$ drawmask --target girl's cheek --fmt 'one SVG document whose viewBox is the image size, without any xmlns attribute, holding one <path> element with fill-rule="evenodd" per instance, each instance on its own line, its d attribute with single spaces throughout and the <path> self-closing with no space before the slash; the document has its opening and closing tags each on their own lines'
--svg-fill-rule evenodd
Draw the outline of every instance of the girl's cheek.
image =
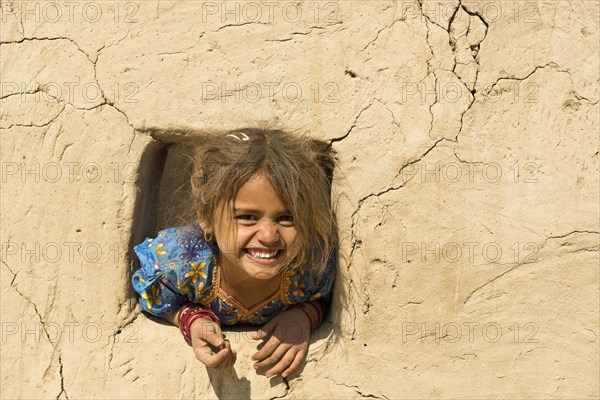
<svg viewBox="0 0 600 400">
<path fill-rule="evenodd" d="M 298 237 L 297 233 L 294 228 L 293 232 L 290 232 L 287 242 L 290 246 L 291 245 L 295 242 Z"/>
<path fill-rule="evenodd" d="M 242 228 L 243 227 L 238 227 L 238 234 L 236 240 L 236 241 L 242 245 L 243 245 L 252 237 L 252 233 L 250 228 L 246 227 Z"/>
</svg>

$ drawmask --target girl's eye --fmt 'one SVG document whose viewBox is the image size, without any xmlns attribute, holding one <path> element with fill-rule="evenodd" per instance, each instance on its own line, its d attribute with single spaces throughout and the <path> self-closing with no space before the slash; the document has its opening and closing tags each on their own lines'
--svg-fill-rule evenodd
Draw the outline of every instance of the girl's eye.
<svg viewBox="0 0 600 400">
<path fill-rule="evenodd" d="M 293 222 L 293 217 L 290 215 L 285 215 L 280 217 L 280 221 L 284 222 L 289 223 Z"/>
<path fill-rule="evenodd" d="M 254 216 L 250 215 L 240 215 L 236 217 L 236 219 L 241 220 L 247 221 L 251 221 L 254 220 Z"/>
</svg>

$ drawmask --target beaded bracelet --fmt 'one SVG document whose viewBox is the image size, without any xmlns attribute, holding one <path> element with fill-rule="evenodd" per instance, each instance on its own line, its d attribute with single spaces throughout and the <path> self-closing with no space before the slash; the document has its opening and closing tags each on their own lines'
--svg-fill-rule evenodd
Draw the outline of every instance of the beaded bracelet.
<svg viewBox="0 0 600 400">
<path fill-rule="evenodd" d="M 221 326 L 220 321 L 212 311 L 203 307 L 199 306 L 186 305 L 181 308 L 178 312 L 179 328 L 186 342 L 191 346 L 192 344 L 191 338 L 190 329 L 194 321 L 200 318 L 207 317 L 214 322 L 219 326 Z"/>
<path fill-rule="evenodd" d="M 290 309 L 299 309 L 303 311 L 309 318 L 311 325 L 311 332 L 315 331 L 319 326 L 323 319 L 324 315 L 322 308 L 318 302 L 313 301 L 309 302 L 296 304 L 290 307 Z"/>
</svg>

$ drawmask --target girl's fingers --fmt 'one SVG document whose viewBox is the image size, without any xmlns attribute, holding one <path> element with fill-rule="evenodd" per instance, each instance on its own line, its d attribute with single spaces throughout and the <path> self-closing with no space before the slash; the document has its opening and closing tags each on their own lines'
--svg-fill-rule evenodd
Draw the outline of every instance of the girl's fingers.
<svg viewBox="0 0 600 400">
<path fill-rule="evenodd" d="M 214 356 L 212 351 L 210 347 L 207 345 L 203 345 L 205 346 L 198 346 L 193 349 L 197 359 L 204 364 L 208 366 L 213 363 Z"/>
<path fill-rule="evenodd" d="M 228 362 L 226 366 L 225 365 L 225 369 L 228 369 L 232 367 L 235 363 L 237 359 L 237 353 L 234 351 L 236 350 L 231 350 L 231 354 L 229 358 L 228 357 Z"/>
<path fill-rule="evenodd" d="M 293 361 L 289 367 L 281 374 L 284 378 L 287 378 L 301 363 L 303 359 L 305 354 L 305 350 L 300 350 L 295 356 Z"/>
<path fill-rule="evenodd" d="M 227 364 L 228 364 L 231 353 L 226 353 L 226 351 L 224 350 L 219 351 L 223 353 L 224 353 L 223 359 L 217 364 L 211 368 L 218 370 L 223 370 L 227 368 Z"/>
<path fill-rule="evenodd" d="M 254 364 L 254 369 L 258 369 L 274 364 L 278 362 L 285 356 L 287 352 L 290 348 L 290 346 L 286 344 L 281 344 L 276 348 L 274 352 L 264 359 Z"/>
<path fill-rule="evenodd" d="M 215 353 L 213 352 L 208 343 L 200 339 L 194 344 L 194 351 L 196 355 L 197 359 L 207 366 L 211 368 L 217 368 L 227 357 L 231 350 L 222 349 Z"/>
<path fill-rule="evenodd" d="M 290 367 L 294 360 L 298 352 L 297 352 L 292 348 L 283 355 L 283 356 L 275 366 L 270 369 L 266 372 L 266 377 L 270 378 L 270 377 L 281 374 L 284 371 L 289 367 Z"/>
<path fill-rule="evenodd" d="M 276 351 L 281 344 L 281 340 L 274 335 L 269 338 L 269 339 L 260 350 L 251 357 L 253 361 L 261 361 L 270 356 Z"/>
<path fill-rule="evenodd" d="M 218 351 L 217 355 L 219 355 L 223 358 L 212 368 L 219 370 L 221 370 L 226 369 L 229 362 L 233 354 L 230 346 L 229 341 L 225 340 L 223 345 L 221 349 Z"/>
<path fill-rule="evenodd" d="M 210 363 L 205 363 L 208 367 L 219 370 L 221 369 L 225 369 L 226 366 L 230 356 L 231 356 L 231 351 L 232 350 L 222 349 L 217 353 L 215 354 L 209 362 Z"/>
</svg>

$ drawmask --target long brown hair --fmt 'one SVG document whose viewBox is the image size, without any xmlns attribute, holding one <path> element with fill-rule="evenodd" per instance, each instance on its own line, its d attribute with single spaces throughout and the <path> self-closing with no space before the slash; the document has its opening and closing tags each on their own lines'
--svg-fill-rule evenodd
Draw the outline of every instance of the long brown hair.
<svg viewBox="0 0 600 400">
<path fill-rule="evenodd" d="M 248 181 L 259 174 L 267 178 L 292 215 L 297 234 L 289 254 L 295 256 L 292 267 L 307 265 L 319 274 L 338 242 L 337 225 L 330 195 L 331 181 L 336 162 L 333 152 L 327 144 L 314 140 L 306 134 L 293 134 L 279 129 L 257 128 L 243 128 L 208 136 L 197 148 L 192 156 L 193 170 L 191 178 L 191 189 L 194 209 L 198 221 L 202 222 L 207 230 L 214 232 L 215 218 L 220 207 L 228 205 L 233 216 L 233 202 L 240 188 Z"/>
</svg>

